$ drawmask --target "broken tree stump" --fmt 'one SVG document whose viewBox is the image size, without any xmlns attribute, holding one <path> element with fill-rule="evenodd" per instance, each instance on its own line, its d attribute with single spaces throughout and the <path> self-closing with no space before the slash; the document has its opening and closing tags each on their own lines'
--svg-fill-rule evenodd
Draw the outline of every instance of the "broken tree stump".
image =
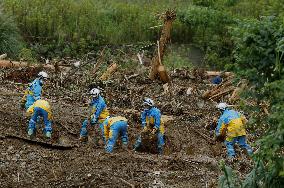
<svg viewBox="0 0 284 188">
<path fill-rule="evenodd" d="M 158 43 L 158 48 L 151 62 L 151 71 L 149 76 L 151 80 L 154 80 L 157 74 L 159 73 L 160 79 L 164 82 L 169 82 L 169 77 L 166 71 L 166 70 L 161 63 L 161 62 L 163 58 L 166 46 L 170 39 L 172 24 L 176 17 L 176 15 L 175 11 L 169 10 L 163 14 L 159 17 L 164 21 L 164 23 L 161 36 Z M 160 70 L 159 68 L 160 66 Z"/>
<path fill-rule="evenodd" d="M 114 63 L 110 65 L 100 78 L 100 80 L 104 81 L 108 80 L 112 73 L 116 71 L 117 67 L 118 67 L 116 63 Z"/>
</svg>

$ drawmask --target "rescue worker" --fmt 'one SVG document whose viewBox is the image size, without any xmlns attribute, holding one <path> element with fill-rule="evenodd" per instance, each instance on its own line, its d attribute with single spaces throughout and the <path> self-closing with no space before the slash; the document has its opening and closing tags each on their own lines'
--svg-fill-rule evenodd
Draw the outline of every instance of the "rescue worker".
<svg viewBox="0 0 284 188">
<path fill-rule="evenodd" d="M 159 154 L 163 154 L 164 138 L 164 134 L 165 130 L 164 128 L 164 124 L 161 119 L 161 114 L 160 110 L 157 107 L 156 108 L 153 100 L 149 98 L 145 98 L 143 103 L 144 107 L 144 109 L 142 113 L 141 114 L 141 118 L 142 132 L 146 132 L 151 131 L 151 135 L 152 134 L 157 136 L 157 150 Z M 134 150 L 137 150 L 141 145 L 142 140 L 141 139 L 141 135 L 139 135 L 134 146 Z"/>
<path fill-rule="evenodd" d="M 127 148 L 128 140 L 127 129 L 128 127 L 127 120 L 125 117 L 119 116 L 114 117 L 116 116 L 111 117 L 109 116 L 104 120 L 103 124 L 104 128 L 104 137 L 106 141 L 106 145 L 105 149 L 107 153 L 112 153 L 114 146 L 119 135 L 121 136 L 123 147 L 125 149 Z"/>
<path fill-rule="evenodd" d="M 98 88 L 94 88 L 90 90 L 89 95 L 91 96 L 90 109 L 91 113 L 89 118 L 85 119 L 80 130 L 80 140 L 82 141 L 86 141 L 88 133 L 87 128 L 90 119 L 90 124 L 93 125 L 94 125 L 99 122 L 99 126 L 102 132 L 103 137 L 104 137 L 103 124 L 102 124 L 106 117 L 109 116 L 109 111 L 108 111 L 106 103 L 104 99 L 100 94 L 100 90 Z"/>
<path fill-rule="evenodd" d="M 21 107 L 25 109 L 26 110 L 36 101 L 40 99 L 42 94 L 42 86 L 44 82 L 48 77 L 48 75 L 46 72 L 42 71 L 38 73 L 37 77 L 33 82 L 29 84 L 29 86 L 26 90 L 24 95 L 21 101 Z"/>
<path fill-rule="evenodd" d="M 246 139 L 246 135 L 245 124 L 247 121 L 244 115 L 234 110 L 228 108 L 228 105 L 225 103 L 219 103 L 216 107 L 220 110 L 222 114 L 218 120 L 217 126 L 215 130 L 215 131 L 217 138 L 220 137 L 225 136 L 225 143 L 227 150 L 227 154 L 230 160 L 234 158 L 236 154 L 235 153 L 234 146 L 237 142 L 242 149 L 246 149 L 248 155 L 252 155 L 253 153 L 252 149 L 248 143 L 247 145 Z"/>
<path fill-rule="evenodd" d="M 28 130 L 28 134 L 30 137 L 36 134 L 36 124 L 38 117 L 42 117 L 45 125 L 44 132 L 44 133 L 47 138 L 51 138 L 52 130 L 52 123 L 51 125 L 52 115 L 51 108 L 49 104 L 46 100 L 43 100 L 39 99 L 32 105 L 28 108 L 27 112 L 27 116 L 31 116 L 31 118 L 29 122 Z"/>
</svg>

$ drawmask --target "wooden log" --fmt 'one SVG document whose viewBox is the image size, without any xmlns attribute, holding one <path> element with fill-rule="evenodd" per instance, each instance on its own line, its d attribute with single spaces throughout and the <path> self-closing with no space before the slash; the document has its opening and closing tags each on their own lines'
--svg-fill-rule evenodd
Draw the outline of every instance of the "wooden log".
<svg viewBox="0 0 284 188">
<path fill-rule="evenodd" d="M 231 87 L 227 89 L 226 90 L 216 94 L 210 97 L 209 99 L 214 99 L 214 98 L 222 96 L 234 90 L 235 88 L 236 87 Z"/>
<path fill-rule="evenodd" d="M 15 135 L 3 135 L 5 136 L 0 136 L 1 139 L 16 139 L 27 142 L 27 143 L 39 145 L 43 147 L 48 148 L 62 150 L 69 150 L 74 148 L 75 147 L 79 147 L 76 145 L 64 145 L 54 144 L 49 142 L 45 142 L 37 140 L 33 140 L 23 137 Z"/>
<path fill-rule="evenodd" d="M 6 60 L 0 60 L 0 68 L 15 68 L 28 67 L 32 68 L 41 67 L 45 69 L 54 70 L 56 69 L 55 66 L 48 64 L 49 65 L 35 64 L 30 64 L 27 62 L 22 62 Z M 60 70 L 66 68 L 66 66 L 58 66 L 58 67 Z"/>
<path fill-rule="evenodd" d="M 3 54 L 1 55 L 0 56 L 0 60 L 2 60 L 6 58 L 7 56 L 7 54 Z"/>
<path fill-rule="evenodd" d="M 202 96 L 202 98 L 209 98 L 214 95 L 215 95 L 220 92 L 222 91 L 227 87 L 232 85 L 232 81 L 230 80 L 228 80 L 226 81 L 221 84 L 216 86 L 212 89 L 205 92 Z"/>
<path fill-rule="evenodd" d="M 118 67 L 116 63 L 112 63 L 114 64 L 111 64 L 100 78 L 100 80 L 104 81 L 108 80 L 112 73 L 116 71 L 117 67 Z"/>
<path fill-rule="evenodd" d="M 218 76 L 219 75 L 220 76 L 223 72 L 224 76 L 230 76 L 234 74 L 232 72 L 228 72 L 214 71 L 206 71 L 207 76 Z"/>
</svg>

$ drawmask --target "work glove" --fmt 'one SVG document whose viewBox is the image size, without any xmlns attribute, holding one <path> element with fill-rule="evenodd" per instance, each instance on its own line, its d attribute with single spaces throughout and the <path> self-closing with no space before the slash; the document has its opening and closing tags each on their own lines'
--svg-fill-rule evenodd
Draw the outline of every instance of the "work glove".
<svg viewBox="0 0 284 188">
<path fill-rule="evenodd" d="M 20 107 L 23 111 L 25 108 L 25 103 L 23 102 L 21 102 Z"/>
<path fill-rule="evenodd" d="M 156 127 L 155 129 L 154 127 L 151 133 L 151 134 L 155 135 L 157 131 Z"/>
<path fill-rule="evenodd" d="M 142 132 L 147 132 L 148 130 L 147 126 L 144 126 Z"/>
<path fill-rule="evenodd" d="M 97 122 L 96 121 L 93 117 L 90 122 L 91 125 L 93 125 Z"/>
<path fill-rule="evenodd" d="M 96 123 L 96 119 L 95 115 L 91 115 L 91 117 L 90 124 L 93 125 Z"/>
</svg>

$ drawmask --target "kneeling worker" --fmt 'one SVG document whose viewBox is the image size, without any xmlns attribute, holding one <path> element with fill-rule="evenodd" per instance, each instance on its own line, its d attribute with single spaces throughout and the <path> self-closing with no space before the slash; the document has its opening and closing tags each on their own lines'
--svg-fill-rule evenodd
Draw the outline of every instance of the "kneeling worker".
<svg viewBox="0 0 284 188">
<path fill-rule="evenodd" d="M 44 132 L 44 133 L 47 138 L 51 138 L 52 128 L 51 120 L 52 118 L 51 108 L 49 104 L 46 100 L 40 100 L 42 99 L 35 101 L 34 104 L 29 107 L 27 111 L 27 116 L 31 116 L 31 118 L 29 122 L 28 130 L 28 134 L 31 138 L 36 132 L 36 124 L 38 117 L 42 117 L 45 125 Z"/>
<path fill-rule="evenodd" d="M 122 140 L 123 148 L 127 148 L 128 140 L 127 129 L 128 127 L 127 120 L 125 117 L 119 116 L 112 116 L 114 117 L 109 116 L 103 121 L 104 133 L 104 137 L 106 142 L 106 146 L 105 149 L 107 153 L 111 153 L 112 152 L 117 139 L 120 134 Z"/>
<path fill-rule="evenodd" d="M 161 119 L 161 114 L 160 110 L 157 107 L 156 108 L 153 100 L 149 98 L 145 98 L 143 103 L 144 107 L 144 109 L 142 113 L 141 112 L 141 117 L 143 132 L 147 132 L 150 131 L 152 135 L 156 135 L 157 137 L 157 148 L 158 152 L 160 155 L 163 154 L 164 140 L 164 134 L 165 130 L 163 121 Z M 141 135 L 139 135 L 134 146 L 134 150 L 137 150 L 141 145 L 142 140 Z"/>
</svg>

